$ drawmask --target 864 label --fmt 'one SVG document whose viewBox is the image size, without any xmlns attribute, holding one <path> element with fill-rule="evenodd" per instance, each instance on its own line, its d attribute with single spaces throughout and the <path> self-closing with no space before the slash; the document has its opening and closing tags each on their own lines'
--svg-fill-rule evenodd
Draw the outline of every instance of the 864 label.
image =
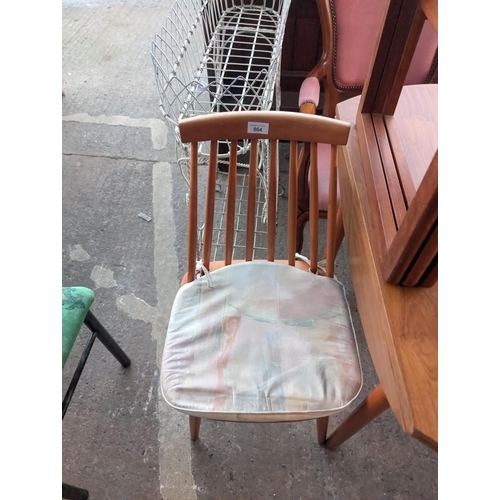
<svg viewBox="0 0 500 500">
<path fill-rule="evenodd" d="M 262 134 L 267 135 L 269 132 L 269 125 L 268 123 L 256 122 L 248 122 L 248 126 L 247 131 L 249 133 Z"/>
</svg>

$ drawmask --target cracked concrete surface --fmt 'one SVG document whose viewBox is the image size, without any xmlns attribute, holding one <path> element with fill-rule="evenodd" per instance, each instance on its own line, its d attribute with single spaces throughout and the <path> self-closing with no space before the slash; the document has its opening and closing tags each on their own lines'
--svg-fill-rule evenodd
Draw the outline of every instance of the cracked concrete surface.
<svg viewBox="0 0 500 500">
<path fill-rule="evenodd" d="M 333 453 L 317 445 L 313 422 L 261 425 L 203 421 L 199 442 L 190 443 L 187 417 L 171 409 L 162 399 L 159 383 L 160 362 L 170 309 L 184 271 L 186 211 L 185 198 L 186 186 L 173 160 L 173 144 L 162 120 L 149 50 L 150 41 L 161 25 L 172 1 L 140 0 L 63 0 L 63 84 L 66 94 L 62 99 L 63 140 L 62 263 L 63 286 L 80 285 L 95 289 L 94 312 L 131 358 L 133 364 L 124 370 L 100 344 L 96 342 L 63 423 L 63 481 L 89 489 L 92 500 L 185 499 L 354 499 L 437 499 L 437 455 L 402 432 L 393 415 L 388 411 Z M 337 271 L 346 288 L 359 341 L 365 382 L 361 399 L 377 382 L 360 324 L 344 251 Z M 63 392 L 66 388 L 88 336 L 83 328 L 63 372 Z M 345 413 L 332 417 L 332 428 L 345 417 Z M 152 215 L 151 223 L 140 218 L 139 212 Z"/>
<path fill-rule="evenodd" d="M 125 116 L 104 116 L 104 115 L 93 117 L 85 113 L 77 113 L 77 114 L 65 116 L 62 117 L 63 121 L 69 121 L 83 123 L 102 124 L 106 125 L 149 128 L 151 131 L 151 139 L 154 150 L 161 150 L 166 147 L 167 131 L 167 124 L 159 119 L 152 118 L 148 119 L 144 118 L 132 118 Z"/>
</svg>

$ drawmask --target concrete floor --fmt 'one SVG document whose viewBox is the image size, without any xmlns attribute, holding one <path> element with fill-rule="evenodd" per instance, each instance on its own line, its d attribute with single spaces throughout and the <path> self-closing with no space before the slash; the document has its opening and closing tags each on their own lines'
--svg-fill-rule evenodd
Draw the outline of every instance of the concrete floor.
<svg viewBox="0 0 500 500">
<path fill-rule="evenodd" d="M 168 408 L 159 391 L 159 366 L 171 305 L 184 270 L 186 210 L 184 181 L 173 160 L 172 142 L 158 108 L 158 98 L 149 51 L 150 41 L 163 22 L 173 0 L 63 0 L 62 20 L 63 116 L 62 186 L 63 198 L 62 268 L 63 286 L 82 285 L 94 289 L 97 296 L 92 310 L 133 360 L 129 368 L 124 370 L 97 341 L 63 423 L 62 481 L 89 489 L 92 500 L 205 499 L 437 499 L 437 454 L 402 432 L 390 410 L 332 453 L 317 445 L 314 421 L 290 424 L 246 425 L 203 421 L 199 442 L 190 443 L 187 417 Z M 359 321 L 344 248 L 338 262 L 337 274 L 346 286 L 358 335 L 364 375 L 364 387 L 358 402 L 378 383 Z M 88 335 L 82 330 L 63 372 L 63 392 L 68 385 Z M 331 418 L 331 429 L 345 417 L 348 412 Z M 139 212 L 152 216 L 150 223 L 137 216 Z"/>
</svg>

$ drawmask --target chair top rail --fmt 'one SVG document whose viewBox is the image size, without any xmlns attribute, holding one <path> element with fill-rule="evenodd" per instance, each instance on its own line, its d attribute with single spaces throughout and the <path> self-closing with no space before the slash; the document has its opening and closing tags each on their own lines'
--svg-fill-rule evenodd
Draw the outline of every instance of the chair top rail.
<svg viewBox="0 0 500 500">
<path fill-rule="evenodd" d="M 346 145 L 350 129 L 349 123 L 334 119 L 320 116 L 281 111 L 242 111 L 238 112 L 228 112 L 187 118 L 178 123 L 182 142 L 186 143 L 201 142 L 216 140 L 249 139 L 253 138 Z"/>
</svg>

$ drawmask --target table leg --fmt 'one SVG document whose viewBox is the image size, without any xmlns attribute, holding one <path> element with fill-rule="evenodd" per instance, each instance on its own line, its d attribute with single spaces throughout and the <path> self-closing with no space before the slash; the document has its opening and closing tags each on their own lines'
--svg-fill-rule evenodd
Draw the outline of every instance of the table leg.
<svg viewBox="0 0 500 500">
<path fill-rule="evenodd" d="M 336 429 L 325 442 L 325 446 L 329 449 L 332 450 L 344 442 L 389 408 L 389 404 L 382 386 L 379 384 L 370 392 L 363 402 L 359 404 L 356 408 Z"/>
</svg>

